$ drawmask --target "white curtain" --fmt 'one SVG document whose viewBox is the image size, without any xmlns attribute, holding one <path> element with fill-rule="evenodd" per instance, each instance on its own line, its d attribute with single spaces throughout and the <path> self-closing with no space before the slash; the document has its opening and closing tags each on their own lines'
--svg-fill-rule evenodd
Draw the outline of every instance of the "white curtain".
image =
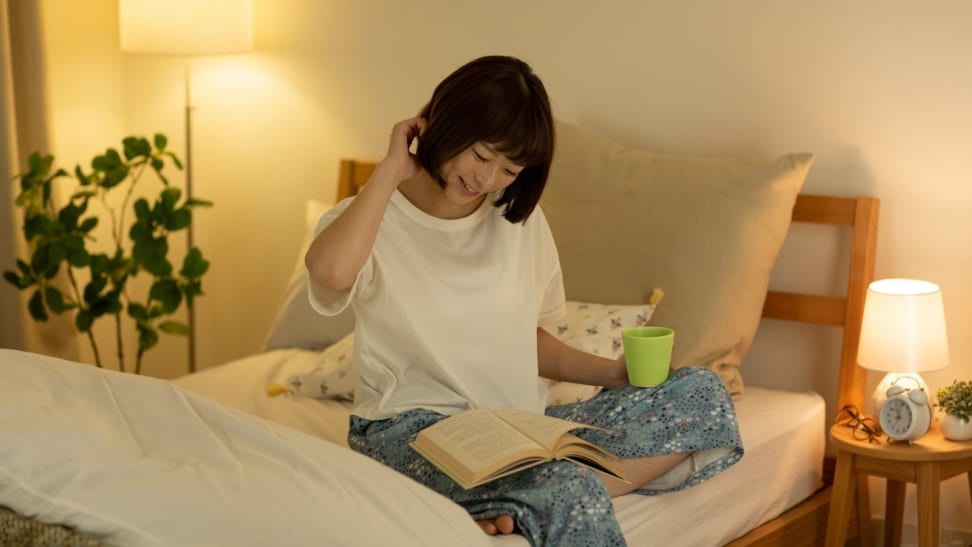
<svg viewBox="0 0 972 547">
<path fill-rule="evenodd" d="M 2 122 L 0 129 L 0 184 L 4 189 L 0 194 L 0 270 L 14 269 L 17 257 L 27 257 L 20 229 L 21 217 L 14 205 L 14 199 L 19 190 L 19 180 L 13 179 L 21 170 L 21 161 L 32 150 L 50 150 L 44 52 L 42 44 L 43 30 L 39 2 L 31 0 L 0 0 L 0 111 Z M 78 340 L 69 316 L 53 317 L 46 324 L 35 323 L 27 313 L 24 294 L 3 280 L 0 284 L 0 347 L 21 349 L 76 360 L 78 356 Z"/>
</svg>

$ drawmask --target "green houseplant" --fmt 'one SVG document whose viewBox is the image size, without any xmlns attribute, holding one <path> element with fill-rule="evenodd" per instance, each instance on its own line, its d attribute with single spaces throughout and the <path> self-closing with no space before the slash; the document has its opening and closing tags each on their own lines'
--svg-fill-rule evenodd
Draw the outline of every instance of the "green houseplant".
<svg viewBox="0 0 972 547">
<path fill-rule="evenodd" d="M 944 435 L 948 438 L 954 440 L 967 440 L 972 438 L 972 381 L 961 381 L 955 380 L 951 385 L 940 388 L 936 391 L 937 401 L 935 406 L 943 411 L 945 415 L 941 421 L 941 427 Z"/>
<path fill-rule="evenodd" d="M 14 204 L 23 211 L 22 231 L 30 257 L 16 260 L 16 270 L 3 271 L 4 279 L 21 289 L 31 291 L 27 306 L 34 321 L 47 321 L 50 314 L 74 313 L 74 326 L 88 337 L 97 367 L 102 367 L 102 357 L 91 328 L 102 317 L 113 317 L 118 370 L 126 371 L 122 331 L 122 312 L 133 320 L 137 334 L 134 373 L 140 373 L 143 353 L 157 344 L 160 332 L 187 336 L 189 326 L 170 317 L 185 303 L 191 309 L 195 297 L 202 295 L 201 280 L 210 265 L 196 246 L 188 250 L 177 271 L 169 258 L 168 235 L 186 229 L 192 221 L 192 208 L 212 205 L 207 200 L 183 199 L 181 191 L 170 185 L 163 172 L 168 163 L 182 170 L 180 159 L 166 148 L 167 138 L 157 133 L 151 142 L 144 137 L 123 138 L 121 154 L 114 147 L 93 158 L 88 173 L 79 164 L 71 175 L 63 169 L 54 169 L 54 156 L 34 153 L 28 157 L 27 172 L 19 175 L 20 191 Z M 149 170 L 162 186 L 153 202 L 143 197 L 135 198 L 134 190 Z M 110 252 L 95 252 L 95 229 L 105 216 L 110 223 Z M 77 184 L 59 209 L 52 199 L 53 186 L 70 180 Z M 136 294 L 130 281 L 143 273 L 151 279 L 146 294 Z M 64 265 L 69 286 L 64 292 L 53 281 Z M 94 212 L 95 202 L 100 203 L 103 213 Z"/>
</svg>

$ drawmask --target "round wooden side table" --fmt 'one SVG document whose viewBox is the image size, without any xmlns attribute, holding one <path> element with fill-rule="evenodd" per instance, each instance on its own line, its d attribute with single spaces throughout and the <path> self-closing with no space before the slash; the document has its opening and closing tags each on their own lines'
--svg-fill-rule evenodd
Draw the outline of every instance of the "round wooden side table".
<svg viewBox="0 0 972 547">
<path fill-rule="evenodd" d="M 940 482 L 959 474 L 967 474 L 972 502 L 972 441 L 957 442 L 944 439 L 935 419 L 931 429 L 924 437 L 912 443 L 902 442 L 889 442 L 885 436 L 879 443 L 854 439 L 851 428 L 845 425 L 833 425 L 830 430 L 830 436 L 838 450 L 826 539 L 826 547 L 844 546 L 851 515 L 857 512 L 861 545 L 873 545 L 869 531 L 869 499 L 867 491 L 867 475 L 887 478 L 884 545 L 900 545 L 906 483 L 915 483 L 917 487 L 917 507 L 919 547 L 939 547 L 939 502 Z"/>
</svg>

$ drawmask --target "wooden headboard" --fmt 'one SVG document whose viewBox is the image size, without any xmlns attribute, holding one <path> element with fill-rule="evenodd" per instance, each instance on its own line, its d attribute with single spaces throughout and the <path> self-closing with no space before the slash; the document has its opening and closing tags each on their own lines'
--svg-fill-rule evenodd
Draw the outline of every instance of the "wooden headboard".
<svg viewBox="0 0 972 547">
<path fill-rule="evenodd" d="M 842 338 L 839 367 L 837 405 L 852 404 L 864 409 L 866 374 L 856 361 L 866 289 L 873 277 L 878 220 L 879 202 L 876 198 L 862 197 L 855 198 L 812 195 L 798 195 L 791 217 L 794 222 L 830 225 L 850 229 L 852 239 L 846 289 L 842 294 L 826 295 L 793 292 L 769 291 L 763 307 L 763 317 L 812 324 L 842 327 Z M 831 488 L 833 463 L 832 457 L 824 461 L 824 486 L 815 495 L 730 543 L 729 547 L 755 546 L 764 547 L 772 546 L 789 547 L 821 545 L 825 536 Z M 375 167 L 374 163 L 345 159 L 340 162 L 337 200 L 354 195 L 367 183 Z M 853 537 L 855 529 L 848 536 Z"/>
</svg>

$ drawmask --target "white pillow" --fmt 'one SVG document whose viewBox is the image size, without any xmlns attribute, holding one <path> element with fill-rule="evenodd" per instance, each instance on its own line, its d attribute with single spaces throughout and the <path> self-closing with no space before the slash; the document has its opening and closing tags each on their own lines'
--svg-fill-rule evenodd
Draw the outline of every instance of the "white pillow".
<svg viewBox="0 0 972 547">
<path fill-rule="evenodd" d="M 308 302 L 307 273 L 304 263 L 304 256 L 313 239 L 313 232 L 320 218 L 333 204 L 308 199 L 305 209 L 305 236 L 300 248 L 294 269 L 284 294 L 276 316 L 269 330 L 263 346 L 264 351 L 275 349 L 292 348 L 318 350 L 328 347 L 353 330 L 355 320 L 353 312 L 350 307 L 335 316 L 324 316 L 315 311 Z"/>
<path fill-rule="evenodd" d="M 607 358 L 615 359 L 622 354 L 620 333 L 623 328 L 647 325 L 662 293 L 656 290 L 650 304 L 640 305 L 609 305 L 568 301 L 566 305 L 567 312 L 564 318 L 543 328 L 552 335 L 574 348 Z M 323 352 L 312 370 L 289 376 L 285 386 L 268 386 L 268 391 L 271 395 L 286 392 L 296 395 L 324 399 L 353 400 L 353 390 L 359 376 L 352 363 L 353 337 L 351 333 Z M 599 392 L 602 387 L 543 379 L 548 388 L 548 404 L 559 404 L 587 400 Z"/>
</svg>

